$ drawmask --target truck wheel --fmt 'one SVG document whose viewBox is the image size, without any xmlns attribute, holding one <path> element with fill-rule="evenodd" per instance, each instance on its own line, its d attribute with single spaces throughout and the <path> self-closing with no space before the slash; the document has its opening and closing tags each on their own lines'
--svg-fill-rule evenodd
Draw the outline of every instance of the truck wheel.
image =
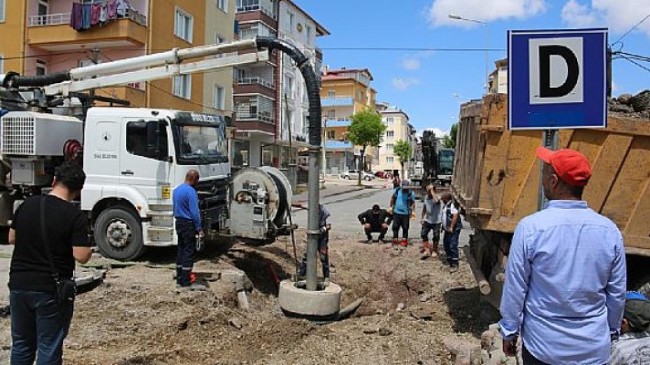
<svg viewBox="0 0 650 365">
<path fill-rule="evenodd" d="M 369 181 L 372 179 L 368 176 L 367 176 L 365 177 L 364 178 L 365 181 Z"/>
<path fill-rule="evenodd" d="M 347 175 L 343 177 L 347 180 L 350 180 L 350 176 L 348 175 Z"/>
<path fill-rule="evenodd" d="M 144 251 L 144 247 L 142 233 L 142 227 L 138 218 L 130 212 L 121 208 L 109 208 L 101 213 L 97 219 L 94 226 L 94 238 L 97 245 L 104 256 L 121 261 L 133 260 L 139 257 Z"/>
</svg>

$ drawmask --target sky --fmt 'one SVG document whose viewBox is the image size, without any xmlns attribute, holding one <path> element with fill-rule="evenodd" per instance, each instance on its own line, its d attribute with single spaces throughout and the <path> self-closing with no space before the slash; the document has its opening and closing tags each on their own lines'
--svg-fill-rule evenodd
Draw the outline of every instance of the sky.
<svg viewBox="0 0 650 365">
<path fill-rule="evenodd" d="M 609 42 L 613 50 L 650 57 L 650 0 L 367 0 L 292 0 L 332 34 L 317 38 L 317 46 L 323 50 L 323 63 L 331 68 L 368 68 L 373 76 L 372 86 L 377 92 L 377 101 L 390 103 L 406 113 L 420 136 L 423 129 L 436 129 L 438 135 L 449 130 L 458 117 L 460 103 L 482 97 L 485 80 L 485 48 L 489 49 L 489 71 L 494 70 L 494 61 L 507 57 L 507 30 L 594 28 L 603 27 L 609 28 Z M 650 61 L 637 61 L 641 66 L 619 57 L 613 61 L 613 97 L 625 93 L 635 94 L 650 87 Z M 484 21 L 486 25 L 448 18 L 449 14 Z M 476 51 L 445 51 L 440 49 L 475 49 Z M 632 32 L 627 32 L 645 18 Z"/>
</svg>

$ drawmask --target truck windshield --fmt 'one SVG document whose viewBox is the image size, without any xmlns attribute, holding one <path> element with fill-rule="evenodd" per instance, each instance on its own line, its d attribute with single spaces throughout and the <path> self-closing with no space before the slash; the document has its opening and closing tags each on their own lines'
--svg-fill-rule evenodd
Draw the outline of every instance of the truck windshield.
<svg viewBox="0 0 650 365">
<path fill-rule="evenodd" d="M 225 121 L 219 116 L 203 114 L 182 112 L 178 114 L 174 129 L 174 133 L 177 156 L 179 164 L 206 164 L 227 162 L 227 143 L 225 129 Z"/>
</svg>

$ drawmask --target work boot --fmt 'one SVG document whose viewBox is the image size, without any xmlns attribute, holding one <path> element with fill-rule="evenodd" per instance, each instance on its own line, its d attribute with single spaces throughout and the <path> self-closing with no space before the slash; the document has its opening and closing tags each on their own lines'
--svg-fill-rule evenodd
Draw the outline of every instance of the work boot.
<svg viewBox="0 0 650 365">
<path fill-rule="evenodd" d="M 431 255 L 431 247 L 428 241 L 424 241 L 423 244 L 423 246 L 420 252 L 421 254 L 421 259 L 426 259 L 430 257 Z"/>
<path fill-rule="evenodd" d="M 458 271 L 458 265 L 451 265 L 450 268 L 450 273 L 454 273 Z"/>
<path fill-rule="evenodd" d="M 421 248 L 420 246 L 419 252 L 420 254 L 424 254 L 427 249 L 428 245 L 428 241 L 424 240 L 422 243 Z"/>
<path fill-rule="evenodd" d="M 437 243 L 433 243 L 430 247 L 430 256 L 435 258 L 436 257 L 438 256 L 438 245 Z"/>
</svg>

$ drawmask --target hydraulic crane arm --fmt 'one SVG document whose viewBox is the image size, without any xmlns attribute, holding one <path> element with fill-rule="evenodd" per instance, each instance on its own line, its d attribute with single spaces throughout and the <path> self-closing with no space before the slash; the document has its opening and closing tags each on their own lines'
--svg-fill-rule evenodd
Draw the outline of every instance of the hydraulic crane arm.
<svg viewBox="0 0 650 365">
<path fill-rule="evenodd" d="M 2 83 L 7 88 L 24 86 L 43 87 L 45 94 L 49 96 L 61 95 L 66 96 L 72 92 L 86 91 L 91 89 L 166 78 L 177 75 L 193 73 L 269 60 L 268 51 L 257 51 L 257 41 L 253 39 L 237 41 L 215 45 L 207 45 L 181 49 L 176 48 L 165 52 L 135 57 L 71 69 L 67 72 L 58 74 L 39 76 L 21 76 L 14 73 L 8 73 Z M 197 58 L 202 58 L 218 55 L 224 55 L 219 58 L 210 58 L 192 62 L 183 62 Z M 240 51 L 251 52 L 242 54 L 232 54 Z"/>
</svg>

